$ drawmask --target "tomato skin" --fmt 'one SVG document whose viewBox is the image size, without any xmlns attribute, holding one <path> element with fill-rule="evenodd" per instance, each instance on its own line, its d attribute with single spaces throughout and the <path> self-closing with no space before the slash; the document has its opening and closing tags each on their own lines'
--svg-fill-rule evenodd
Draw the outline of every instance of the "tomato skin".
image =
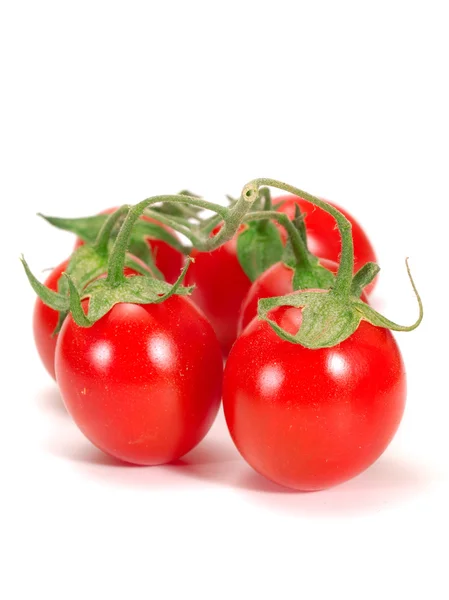
<svg viewBox="0 0 449 600">
<path fill-rule="evenodd" d="M 209 429 L 217 413 L 220 402 L 223 364 L 220 348 L 212 327 L 192 302 L 183 297 L 173 296 L 159 304 L 138 305 L 125 303 L 117 304 L 90 328 L 80 328 L 68 315 L 59 335 L 55 360 L 57 380 L 66 408 L 80 429 L 92 443 L 105 452 L 121 460 L 135 464 L 150 465 L 164 464 L 179 458 L 199 443 Z"/>
<path fill-rule="evenodd" d="M 287 214 L 290 219 L 294 218 L 296 203 L 300 208 L 302 213 L 306 214 L 305 221 L 308 246 L 312 254 L 338 263 L 341 250 L 341 238 L 334 218 L 329 214 L 301 198 L 295 196 L 288 195 L 274 198 L 273 206 L 277 211 Z M 367 262 L 377 262 L 376 256 L 370 240 L 358 222 L 344 209 L 332 202 L 326 201 L 339 210 L 351 223 L 354 248 L 354 273 Z M 365 288 L 366 293 L 370 293 L 374 287 L 376 279 Z M 285 230 L 281 229 L 281 235 L 286 238 Z"/>
<path fill-rule="evenodd" d="M 191 254 L 195 261 L 189 267 L 186 277 L 186 285 L 195 285 L 191 298 L 204 313 L 212 325 L 222 348 L 223 356 L 227 355 L 237 336 L 238 321 L 241 305 L 251 285 L 251 281 L 244 272 L 239 262 L 237 254 L 237 235 L 213 252 L 200 252 L 194 249 Z"/>
<path fill-rule="evenodd" d="M 43 303 L 41 299 L 37 297 L 35 303 L 33 315 L 33 332 L 36 348 L 43 364 L 47 371 L 54 380 L 56 380 L 55 369 L 54 365 L 56 344 L 58 335 L 52 335 L 58 323 L 58 312 Z M 59 280 L 69 263 L 69 258 L 53 269 L 44 283 L 50 290 L 57 291 Z M 138 272 L 126 266 L 123 273 L 126 275 L 141 275 Z M 133 259 L 150 272 L 148 267 L 138 257 L 133 257 Z"/>
<path fill-rule="evenodd" d="M 294 273 L 293 269 L 281 262 L 273 265 L 258 277 L 252 284 L 241 306 L 238 327 L 239 334 L 257 315 L 258 301 L 262 298 L 267 298 L 286 295 L 293 293 L 293 277 Z M 332 261 L 325 259 L 320 259 L 319 264 L 335 274 L 338 269 L 338 264 Z"/>
<path fill-rule="evenodd" d="M 174 283 L 179 276 L 184 264 L 184 258 L 183 254 L 162 240 L 147 237 L 146 240 L 151 249 L 154 259 L 155 265 L 164 276 L 165 280 L 170 283 Z M 142 219 L 159 225 L 163 228 L 175 235 L 177 235 L 170 228 L 149 217 L 142 215 Z M 117 207 L 111 207 L 100 212 L 99 214 L 111 214 L 117 210 Z M 77 238 L 75 245 L 75 249 L 84 244 L 83 240 Z"/>
<path fill-rule="evenodd" d="M 58 322 L 58 312 L 44 304 L 41 299 L 37 296 L 35 303 L 33 315 L 33 331 L 36 348 L 43 364 L 47 371 L 53 379 L 56 379 L 55 373 L 54 362 L 55 351 L 57 339 L 53 334 Z M 50 290 L 57 291 L 58 282 L 63 272 L 66 270 L 69 260 L 67 259 L 51 271 L 44 283 Z"/>
<path fill-rule="evenodd" d="M 383 453 L 397 430 L 404 410 L 406 394 L 405 370 L 399 349 L 390 331 L 362 321 L 354 334 L 333 348 L 312 350 L 281 340 L 267 323 L 254 319 L 234 344 L 225 368 L 223 396 L 224 411 L 230 433 L 240 453 L 256 471 L 278 484 L 301 491 L 319 490 L 344 482 L 365 470 Z M 301 322 L 301 309 L 282 307 L 271 312 L 271 318 L 291 333 L 297 331 Z"/>
</svg>

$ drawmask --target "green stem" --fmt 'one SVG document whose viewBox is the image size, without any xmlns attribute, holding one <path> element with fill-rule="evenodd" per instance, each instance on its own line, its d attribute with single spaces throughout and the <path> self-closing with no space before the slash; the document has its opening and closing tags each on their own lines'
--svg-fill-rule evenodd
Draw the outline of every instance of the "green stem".
<svg viewBox="0 0 449 600">
<path fill-rule="evenodd" d="M 201 231 L 209 237 L 210 237 L 210 233 L 219 225 L 222 220 L 220 216 L 219 215 L 215 215 L 205 220 L 201 225 Z"/>
<path fill-rule="evenodd" d="M 244 218 L 249 211 L 252 205 L 259 196 L 259 192 L 258 187 L 251 182 L 244 187 L 241 195 L 234 205 L 227 209 L 227 215 L 224 219 L 224 224 L 216 235 L 208 240 L 206 251 L 214 250 L 233 237 L 238 230 Z"/>
<path fill-rule="evenodd" d="M 152 209 L 146 209 L 143 214 L 146 216 L 156 220 L 160 222 L 164 222 L 170 220 L 170 223 L 175 223 L 179 225 L 190 225 L 191 221 L 190 220 L 191 218 L 182 217 L 177 215 L 173 215 L 159 211 Z"/>
<path fill-rule="evenodd" d="M 275 211 L 254 211 L 245 216 L 245 221 L 274 220 L 284 227 L 289 237 L 296 260 L 298 266 L 305 268 L 311 267 L 311 256 L 307 249 L 299 232 L 295 227 L 286 214 Z"/>
<path fill-rule="evenodd" d="M 272 207 L 271 194 L 269 188 L 265 187 L 259 190 L 259 195 L 263 212 L 267 212 L 272 211 Z M 269 226 L 270 221 L 267 217 L 266 219 L 261 218 L 255 220 L 260 220 L 259 229 L 261 232 L 265 232 Z M 256 207 L 255 212 L 259 212 Z"/>
<path fill-rule="evenodd" d="M 268 187 L 264 187 L 259 190 L 260 197 L 262 198 L 263 202 L 263 209 L 266 211 L 271 211 L 272 209 L 272 204 L 271 195 L 270 191 Z"/>
<path fill-rule="evenodd" d="M 243 218 L 250 209 L 253 203 L 258 196 L 258 188 L 250 184 L 243 189 L 242 195 L 235 205 L 229 208 L 205 201 L 199 198 L 179 195 L 164 195 L 152 197 L 142 201 L 130 209 L 127 217 L 123 223 L 114 244 L 109 260 L 107 281 L 113 286 L 120 285 L 125 278 L 123 272 L 125 257 L 134 224 L 148 207 L 161 202 L 168 202 L 193 205 L 214 211 L 221 216 L 224 221 L 224 225 L 216 235 L 203 241 L 202 251 L 211 251 L 217 248 L 232 237 L 237 231 Z M 179 224 L 172 228 L 178 230 Z"/>
<path fill-rule="evenodd" d="M 192 232 L 191 228 L 188 224 L 188 220 L 178 219 L 177 217 L 165 215 L 165 214 L 154 211 L 150 209 L 146 209 L 143 214 L 167 226 L 187 237 L 193 245 L 197 238 Z"/>
<path fill-rule="evenodd" d="M 249 185 L 256 187 L 263 186 L 271 186 L 303 198 L 333 216 L 337 223 L 341 238 L 341 249 L 340 263 L 332 293 L 343 298 L 350 297 L 354 264 L 354 256 L 352 234 L 351 232 L 352 228 L 351 223 L 335 208 L 324 201 L 300 189 L 276 180 L 264 178 L 260 178 L 252 181 Z"/>
<path fill-rule="evenodd" d="M 123 215 L 129 211 L 131 207 L 128 205 L 124 205 L 119 208 L 113 213 L 109 216 L 103 225 L 98 234 L 94 244 L 94 248 L 99 254 L 103 256 L 107 256 L 108 252 L 108 246 L 112 231 L 117 222 Z"/>
</svg>

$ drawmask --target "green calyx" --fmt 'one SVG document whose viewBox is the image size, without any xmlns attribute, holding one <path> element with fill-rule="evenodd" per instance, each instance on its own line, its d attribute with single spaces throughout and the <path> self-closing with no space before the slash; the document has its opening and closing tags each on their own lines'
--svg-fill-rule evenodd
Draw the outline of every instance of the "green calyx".
<svg viewBox="0 0 449 600">
<path fill-rule="evenodd" d="M 416 322 L 409 326 L 401 326 L 384 317 L 356 296 L 344 297 L 332 290 L 320 292 L 310 291 L 298 292 L 281 297 L 261 299 L 258 305 L 258 314 L 261 319 L 266 321 L 281 338 L 287 341 L 299 344 L 307 348 L 315 349 L 335 346 L 349 337 L 355 332 L 362 319 L 376 326 L 390 329 L 396 331 L 411 331 L 419 325 L 423 317 L 423 309 L 421 300 L 414 283 L 407 262 L 407 269 L 419 306 L 419 316 Z M 297 333 L 293 334 L 285 330 L 269 317 L 270 311 L 281 306 L 287 306 L 302 308 L 302 318 L 301 325 Z"/>
<path fill-rule="evenodd" d="M 186 263 L 177 281 L 172 285 L 152 277 L 133 276 L 125 278 L 118 284 L 113 282 L 109 279 L 97 280 L 88 285 L 81 295 L 71 277 L 66 272 L 65 276 L 69 289 L 69 307 L 74 320 L 80 327 L 90 327 L 108 312 L 115 304 L 122 303 L 147 304 L 155 304 L 163 302 L 173 295 L 189 295 L 193 288 L 181 286 L 192 258 L 188 258 Z M 89 298 L 88 310 L 87 314 L 83 311 L 82 302 L 84 298 Z"/>
<path fill-rule="evenodd" d="M 252 181 L 253 185 L 270 185 L 304 198 L 330 214 L 335 218 L 342 240 L 342 250 L 339 268 L 331 289 L 321 291 L 312 291 L 308 289 L 281 297 L 261 299 L 258 305 L 258 314 L 261 319 L 266 321 L 282 339 L 312 349 L 331 347 L 343 341 L 355 332 L 361 321 L 364 320 L 376 326 L 398 331 L 411 331 L 419 325 L 423 317 L 423 306 L 409 269 L 408 262 L 406 262 L 407 271 L 419 305 L 419 316 L 415 323 L 409 326 L 401 326 L 382 316 L 359 298 L 364 286 L 371 282 L 380 269 L 375 263 L 367 263 L 353 276 L 354 253 L 350 222 L 336 209 L 324 201 L 298 189 L 278 181 L 266 179 Z M 303 309 L 301 325 L 297 333 L 293 334 L 280 327 L 269 315 L 270 311 L 280 306 L 289 306 Z"/>
</svg>

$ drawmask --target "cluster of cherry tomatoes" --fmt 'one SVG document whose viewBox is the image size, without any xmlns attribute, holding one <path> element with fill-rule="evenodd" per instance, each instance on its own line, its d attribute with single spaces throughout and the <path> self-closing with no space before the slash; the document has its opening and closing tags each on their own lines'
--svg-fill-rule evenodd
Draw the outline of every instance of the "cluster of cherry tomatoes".
<svg viewBox="0 0 449 600">
<path fill-rule="evenodd" d="M 125 462 L 144 465 L 160 465 L 176 460 L 196 446 L 209 431 L 222 401 L 230 435 L 243 457 L 258 472 L 281 485 L 300 490 L 320 490 L 357 475 L 377 459 L 393 437 L 403 414 L 406 393 L 405 372 L 399 349 L 389 329 L 362 320 L 350 336 L 333 346 L 310 348 L 281 338 L 272 323 L 294 336 L 301 327 L 303 309 L 292 305 L 279 306 L 270 311 L 270 322 L 257 317 L 259 299 L 288 296 L 296 291 L 293 266 L 282 258 L 251 280 L 239 258 L 238 240 L 248 227 L 242 221 L 233 237 L 211 252 L 190 248 L 191 265 L 186 269 L 186 253 L 181 246 L 169 242 L 180 238 L 166 220 L 142 215 L 138 221 L 157 225 L 165 235 L 143 235 L 146 251 L 128 259 L 123 270 L 124 278 L 153 278 L 156 271 L 170 284 L 177 282 L 184 267 L 186 286 L 194 286 L 191 294 L 174 291 L 152 303 L 112 300 L 102 317 L 83 327 L 73 310 L 60 311 L 41 293 L 34 308 L 34 339 L 44 366 L 58 384 L 66 408 L 78 427 L 96 447 Z M 317 264 L 333 274 L 337 273 L 343 239 L 332 215 L 300 197 L 291 195 L 274 198 L 269 208 L 305 224 L 303 240 L 308 253 L 319 258 Z M 355 271 L 376 260 L 373 248 L 363 229 L 349 214 L 338 208 L 352 226 Z M 69 259 L 54 268 L 43 285 L 59 297 Z M 87 316 L 94 300 L 88 286 L 80 291 L 80 305 Z M 103 274 L 96 272 L 92 282 L 97 287 L 110 277 L 107 268 Z M 375 278 L 357 293 L 367 303 Z M 75 250 L 91 245 L 88 234 L 76 240 Z M 276 224 L 283 246 L 288 245 L 284 227 Z M 219 223 L 209 232 L 212 237 L 223 225 Z M 116 209 L 106 209 L 102 215 L 114 214 Z M 151 264 L 144 259 L 150 250 Z"/>
</svg>

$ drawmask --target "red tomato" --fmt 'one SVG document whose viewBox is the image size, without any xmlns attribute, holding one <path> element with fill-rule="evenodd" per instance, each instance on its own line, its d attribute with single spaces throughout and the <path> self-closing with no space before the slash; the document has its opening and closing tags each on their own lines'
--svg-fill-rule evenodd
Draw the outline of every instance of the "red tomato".
<svg viewBox="0 0 449 600">
<path fill-rule="evenodd" d="M 269 479 L 284 486 L 303 491 L 319 490 L 341 483 L 355 476 L 371 465 L 385 450 L 398 428 L 404 409 L 406 393 L 405 371 L 401 355 L 391 332 L 363 321 L 353 335 L 333 348 L 312 350 L 284 341 L 278 337 L 267 323 L 254 319 L 237 340 L 230 354 L 225 368 L 223 398 L 226 420 L 232 437 L 241 454 L 254 469 Z M 270 317 L 290 333 L 295 333 L 301 325 L 301 309 L 282 307 L 271 312 Z"/>
<path fill-rule="evenodd" d="M 240 307 L 251 285 L 251 281 L 244 272 L 237 257 L 237 235 L 214 251 L 209 253 L 193 250 L 191 256 L 196 260 L 189 267 L 186 277 L 186 285 L 196 284 L 191 298 L 204 313 L 212 325 L 220 343 L 224 357 L 228 353 L 237 336 L 237 329 Z"/>
<path fill-rule="evenodd" d="M 68 315 L 59 335 L 55 362 L 57 379 L 66 408 L 87 438 L 101 450 L 124 461 L 145 465 L 164 464 L 179 458 L 199 443 L 209 429 L 216 415 L 220 403 L 222 374 L 222 356 L 218 342 L 211 326 L 194 304 L 184 297 L 174 296 L 159 304 L 140 305 L 125 303 L 117 304 L 90 328 L 80 328 Z"/>
<path fill-rule="evenodd" d="M 239 334 L 244 329 L 257 314 L 258 303 L 259 299 L 286 295 L 293 293 L 293 280 L 294 270 L 283 263 L 280 262 L 273 265 L 266 271 L 259 276 L 252 284 L 241 306 L 238 327 Z M 338 269 L 338 264 L 332 261 L 324 259 L 320 259 L 320 265 L 326 268 L 333 273 L 336 273 Z"/>
<path fill-rule="evenodd" d="M 54 365 L 54 361 L 57 336 L 53 334 L 58 322 L 58 312 L 44 304 L 38 296 L 35 303 L 33 318 L 33 330 L 36 348 L 44 366 L 53 379 L 56 379 Z M 57 291 L 58 282 L 62 274 L 66 269 L 69 262 L 69 258 L 53 269 L 44 283 L 50 290 Z M 125 266 L 124 275 L 139 275 L 139 273 Z M 144 268 L 149 269 L 146 265 L 136 257 L 132 257 Z"/>
<path fill-rule="evenodd" d="M 298 204 L 302 212 L 306 214 L 305 220 L 307 235 L 308 247 L 312 254 L 338 263 L 341 250 L 341 238 L 334 218 L 329 214 L 301 198 L 288 195 L 279 197 L 273 200 L 273 205 L 275 209 L 288 215 L 291 220 L 295 214 L 295 205 Z M 375 252 L 365 232 L 355 219 L 346 211 L 334 203 L 325 201 L 335 207 L 351 222 L 354 247 L 354 272 L 369 261 L 376 262 Z M 365 288 L 366 293 L 370 292 L 375 284 L 376 279 Z M 286 236 L 284 229 L 280 228 L 285 240 Z"/>
<path fill-rule="evenodd" d="M 153 254 L 155 264 L 164 276 L 167 282 L 174 283 L 179 276 L 184 263 L 184 258 L 183 254 L 163 240 L 147 237 L 147 242 L 150 247 Z M 149 217 L 143 215 L 141 218 L 149 222 L 157 224 L 174 235 L 177 235 L 170 228 Z M 117 207 L 112 207 L 101 212 L 100 214 L 111 214 L 117 210 Z M 75 244 L 75 249 L 84 244 L 84 243 L 79 237 Z"/>
</svg>

